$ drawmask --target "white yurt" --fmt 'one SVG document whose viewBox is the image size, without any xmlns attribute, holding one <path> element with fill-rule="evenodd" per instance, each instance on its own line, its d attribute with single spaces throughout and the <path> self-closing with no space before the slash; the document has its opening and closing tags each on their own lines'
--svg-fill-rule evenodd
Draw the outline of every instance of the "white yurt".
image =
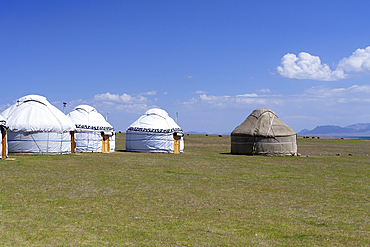
<svg viewBox="0 0 370 247">
<path fill-rule="evenodd" d="M 75 134 L 76 152 L 102 152 L 106 153 L 115 151 L 115 134 L 114 129 L 95 108 L 87 105 L 80 105 L 76 107 L 67 115 L 72 121 L 75 124 L 76 130 Z"/>
<path fill-rule="evenodd" d="M 29 95 L 18 99 L 16 103 L 0 114 L 5 118 L 8 129 L 7 133 L 8 145 L 8 149 L 9 153 L 29 153 L 46 154 L 69 153 L 71 152 L 71 139 L 75 128 L 73 122 L 61 111 L 49 103 L 45 97 L 36 95 Z"/>
<path fill-rule="evenodd" d="M 235 128 L 231 134 L 231 154 L 265 155 L 288 156 L 297 154 L 297 141 L 296 143 L 297 134 L 287 125 L 281 120 L 278 117 L 273 111 L 267 108 L 258 108 L 251 113 L 245 120 L 245 121 Z"/>
<path fill-rule="evenodd" d="M 130 125 L 126 131 L 126 151 L 143 152 L 147 152 L 182 153 L 184 148 L 183 133 L 182 129 L 177 124 L 168 114 L 165 110 L 155 108 L 147 111 L 140 118 Z"/>
<path fill-rule="evenodd" d="M 6 129 L 6 122 L 4 118 L 0 115 L 0 127 L 1 131 L 0 138 L 1 136 L 0 145 L 0 150 L 1 156 L 0 158 L 3 159 L 7 157 L 7 143 L 6 136 L 7 138 Z"/>
</svg>

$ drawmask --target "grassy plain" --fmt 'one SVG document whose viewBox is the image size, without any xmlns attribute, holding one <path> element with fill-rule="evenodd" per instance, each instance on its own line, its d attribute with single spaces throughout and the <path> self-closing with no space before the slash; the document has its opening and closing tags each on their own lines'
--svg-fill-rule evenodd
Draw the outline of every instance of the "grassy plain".
<svg viewBox="0 0 370 247">
<path fill-rule="evenodd" d="M 16 161 L 0 161 L 0 246 L 259 246 L 370 246 L 370 156 L 370 141 L 333 139 L 298 139 L 298 147 L 301 157 L 267 157 L 236 155 L 230 155 L 230 137 L 195 135 L 185 136 L 185 151 L 182 155 L 125 152 L 125 134 L 117 134 L 116 152 L 111 154 L 89 153 L 70 155 L 10 155 Z"/>
</svg>

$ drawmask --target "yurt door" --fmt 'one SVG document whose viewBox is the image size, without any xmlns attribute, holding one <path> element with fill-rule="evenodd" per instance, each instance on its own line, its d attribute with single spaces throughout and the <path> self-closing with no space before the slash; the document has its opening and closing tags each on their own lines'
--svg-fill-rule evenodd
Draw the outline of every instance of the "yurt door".
<svg viewBox="0 0 370 247">
<path fill-rule="evenodd" d="M 1 131 L 2 145 L 1 143 L 2 147 L 2 159 L 5 159 L 6 157 L 6 132 L 5 128 L 1 126 Z"/>
<path fill-rule="evenodd" d="M 70 132 L 71 138 L 71 153 L 75 153 L 76 144 L 74 136 L 74 131 L 72 131 Z"/>
<path fill-rule="evenodd" d="M 180 145 L 181 137 L 184 135 L 180 133 L 174 133 L 174 154 L 180 154 Z"/>
<path fill-rule="evenodd" d="M 102 153 L 109 153 L 109 135 L 102 135 Z"/>
</svg>

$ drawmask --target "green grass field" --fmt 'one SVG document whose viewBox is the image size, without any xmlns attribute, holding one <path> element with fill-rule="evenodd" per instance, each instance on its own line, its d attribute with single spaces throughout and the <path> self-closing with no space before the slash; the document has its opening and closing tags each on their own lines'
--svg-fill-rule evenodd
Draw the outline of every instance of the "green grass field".
<svg viewBox="0 0 370 247">
<path fill-rule="evenodd" d="M 0 161 L 0 246 L 258 246 L 370 246 L 370 155 L 370 142 L 366 141 L 338 139 L 298 139 L 298 147 L 301 157 L 267 157 L 236 155 L 230 155 L 230 137 L 195 135 L 185 136 L 185 152 L 181 155 L 125 152 L 125 134 L 117 134 L 116 152 L 111 154 L 89 153 L 70 155 L 10 155 L 16 161 Z"/>
</svg>

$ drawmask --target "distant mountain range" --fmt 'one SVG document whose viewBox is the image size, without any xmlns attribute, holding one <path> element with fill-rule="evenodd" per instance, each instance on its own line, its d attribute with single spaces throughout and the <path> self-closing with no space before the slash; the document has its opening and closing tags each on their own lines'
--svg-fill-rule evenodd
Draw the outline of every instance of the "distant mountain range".
<svg viewBox="0 0 370 247">
<path fill-rule="evenodd" d="M 185 134 L 200 134 L 204 135 L 202 134 L 217 135 L 230 135 L 230 133 L 208 133 L 204 132 L 188 131 L 184 131 Z"/>
<path fill-rule="evenodd" d="M 338 126 L 334 125 L 328 125 L 318 126 L 312 130 L 304 129 L 298 133 L 296 133 L 300 136 L 329 136 L 352 137 L 370 137 L 370 123 L 357 123 L 359 124 L 354 124 L 343 127 Z M 221 135 L 230 135 L 230 133 L 211 133 L 191 131 L 185 131 L 186 134 L 198 134 Z"/>
<path fill-rule="evenodd" d="M 299 132 L 298 135 L 301 136 L 330 136 L 357 137 L 370 136 L 370 123 L 357 123 L 359 124 L 354 124 L 343 127 L 332 125 L 317 126 L 317 127 L 312 130 L 309 130 L 305 129 Z"/>
</svg>

